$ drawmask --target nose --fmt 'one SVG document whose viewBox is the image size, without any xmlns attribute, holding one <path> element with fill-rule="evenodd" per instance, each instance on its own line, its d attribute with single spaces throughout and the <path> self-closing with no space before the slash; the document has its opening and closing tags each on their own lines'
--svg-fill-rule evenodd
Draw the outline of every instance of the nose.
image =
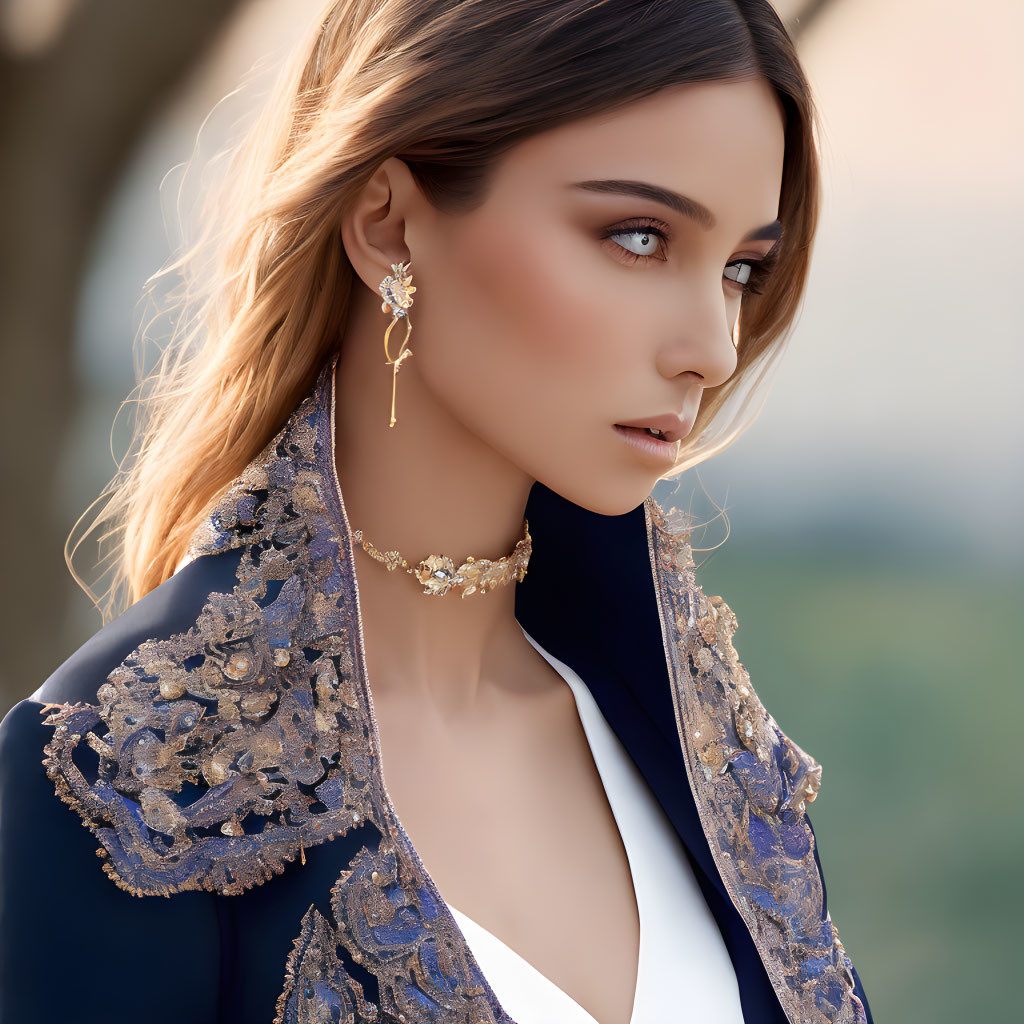
<svg viewBox="0 0 1024 1024">
<path fill-rule="evenodd" d="M 687 372 L 700 375 L 702 387 L 709 388 L 725 383 L 735 371 L 738 359 L 736 346 L 733 341 L 736 316 L 719 288 L 717 297 L 701 301 L 699 305 L 689 302 L 681 312 L 677 330 L 657 353 L 657 371 L 669 380 Z"/>
</svg>

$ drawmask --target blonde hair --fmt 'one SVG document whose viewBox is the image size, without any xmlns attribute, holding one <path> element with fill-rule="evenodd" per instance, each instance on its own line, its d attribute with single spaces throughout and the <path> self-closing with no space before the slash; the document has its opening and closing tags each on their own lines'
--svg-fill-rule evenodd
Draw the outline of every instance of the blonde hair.
<svg viewBox="0 0 1024 1024">
<path fill-rule="evenodd" d="M 289 55 L 251 128 L 223 155 L 224 173 L 204 194 L 198 236 L 150 280 L 150 286 L 170 276 L 182 283 L 166 297 L 175 327 L 148 375 L 140 365 L 132 444 L 101 496 L 106 504 L 65 560 L 107 621 L 171 576 L 206 508 L 273 436 L 309 389 L 344 332 L 354 275 L 338 230 L 344 211 L 382 161 L 395 155 L 406 162 L 429 201 L 448 213 L 469 212 L 485 198 L 489 171 L 503 152 L 529 135 L 677 84 L 762 76 L 775 88 L 787 121 L 780 215 L 785 231 L 778 265 L 764 292 L 743 297 L 737 370 L 726 384 L 705 390 L 700 413 L 671 477 L 729 445 L 753 420 L 750 410 L 778 357 L 802 296 L 820 204 L 814 105 L 792 42 L 771 5 L 763 0 L 691 0 L 687 3 L 566 0 L 337 0 L 326 4 L 301 43 Z M 98 542 L 112 580 L 102 599 L 76 574 L 71 557 L 85 536 L 104 526 Z"/>
</svg>

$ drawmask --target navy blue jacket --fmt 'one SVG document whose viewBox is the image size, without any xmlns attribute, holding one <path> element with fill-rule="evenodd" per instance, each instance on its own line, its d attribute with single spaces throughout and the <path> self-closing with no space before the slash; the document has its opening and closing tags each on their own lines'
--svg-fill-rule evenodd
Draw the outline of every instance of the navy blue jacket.
<svg viewBox="0 0 1024 1024">
<path fill-rule="evenodd" d="M 384 789 L 365 669 L 350 531 L 333 464 L 334 366 L 330 362 L 282 430 L 211 508 L 192 541 L 187 565 L 91 638 L 0 722 L 0 1024 L 61 1020 L 102 1024 L 268 1024 L 316 1020 L 509 1021 L 396 816 Z M 516 585 L 516 618 L 533 638 L 580 674 L 676 829 L 734 964 L 746 1024 L 872 1021 L 864 989 L 831 921 L 808 806 L 820 785 L 821 766 L 782 732 L 760 702 L 731 643 L 736 618 L 721 598 L 705 596 L 697 584 L 682 518 L 649 499 L 628 515 L 607 518 L 582 509 L 537 483 L 526 510 L 534 546 L 527 576 Z"/>
</svg>

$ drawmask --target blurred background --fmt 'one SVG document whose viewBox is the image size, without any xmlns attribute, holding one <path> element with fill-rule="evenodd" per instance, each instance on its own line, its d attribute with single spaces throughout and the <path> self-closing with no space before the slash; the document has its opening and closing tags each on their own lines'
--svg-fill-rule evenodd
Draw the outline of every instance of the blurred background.
<svg viewBox="0 0 1024 1024">
<path fill-rule="evenodd" d="M 1024 846 L 1019 749 L 1024 707 L 1016 638 L 1024 610 L 1022 332 L 1016 278 L 1024 229 L 1024 81 L 1019 54 L 1024 8 L 1017 0 L 797 0 L 775 3 L 797 40 L 823 116 L 825 204 L 807 299 L 767 403 L 756 422 L 731 449 L 654 494 L 715 522 L 695 539 L 703 590 L 724 596 L 740 620 L 735 643 L 762 699 L 786 733 L 823 764 L 823 786 L 812 811 L 833 919 L 865 985 L 876 1022 L 939 1024 L 1020 1016 L 1015 995 Z M 270 71 L 319 6 L 318 0 L 0 0 L 0 254 L 0 414 L 3 418 L 3 562 L 0 714 L 31 692 L 101 624 L 98 614 L 64 566 L 63 545 L 75 522 L 106 484 L 127 444 L 130 411 L 117 409 L 134 386 L 133 343 L 144 318 L 143 286 L 176 245 L 174 218 L 182 167 L 196 149 L 215 151 L 259 98 L 259 86 L 230 96 L 245 77 Z"/>
</svg>

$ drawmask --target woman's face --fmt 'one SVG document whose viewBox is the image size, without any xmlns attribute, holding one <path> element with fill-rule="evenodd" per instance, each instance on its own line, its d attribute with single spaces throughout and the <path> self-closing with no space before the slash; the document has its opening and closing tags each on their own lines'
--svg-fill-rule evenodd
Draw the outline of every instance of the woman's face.
<svg viewBox="0 0 1024 1024">
<path fill-rule="evenodd" d="M 757 285 L 758 264 L 775 245 L 784 151 L 783 114 L 773 91 L 763 79 L 690 85 L 667 89 L 618 109 L 576 121 L 527 139 L 506 153 L 496 169 L 486 202 L 469 215 L 449 216 L 422 209 L 405 221 L 405 241 L 412 259 L 417 387 L 499 456 L 578 505 L 607 515 L 635 509 L 679 455 L 680 439 L 653 442 L 616 426 L 678 416 L 685 436 L 696 417 L 704 388 L 720 385 L 734 373 L 737 358 L 732 338 L 746 281 Z"/>
</svg>

